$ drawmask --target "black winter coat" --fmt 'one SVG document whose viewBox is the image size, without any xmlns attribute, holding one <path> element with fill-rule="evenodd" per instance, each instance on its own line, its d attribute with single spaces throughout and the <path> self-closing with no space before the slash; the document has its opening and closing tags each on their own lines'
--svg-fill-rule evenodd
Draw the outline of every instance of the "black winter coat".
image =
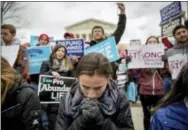
<svg viewBox="0 0 188 130">
<path fill-rule="evenodd" d="M 39 130 L 37 129 L 41 126 L 39 124 L 41 116 L 41 108 L 40 101 L 33 89 L 26 83 L 21 84 L 16 83 L 7 93 L 7 95 L 4 102 L 1 107 L 1 130 Z"/>
<path fill-rule="evenodd" d="M 41 66 L 40 74 L 47 75 L 52 75 L 52 70 L 53 72 L 52 67 L 52 63 L 49 61 L 44 61 Z M 74 77 L 74 75 L 73 71 L 69 71 L 65 72 L 60 72 L 58 73 L 62 76 L 69 77 Z"/>
<path fill-rule="evenodd" d="M 61 101 L 58 113 L 55 130 L 134 130 L 134 129 L 130 107 L 129 102 L 126 97 L 124 92 L 118 89 L 116 84 L 112 81 L 111 82 L 107 87 L 107 88 L 100 99 L 98 99 L 99 103 L 99 107 L 104 117 L 104 121 L 103 121 L 102 125 L 98 126 L 95 124 L 86 124 L 82 123 L 81 119 L 82 119 L 81 107 L 81 103 L 84 97 L 83 96 L 79 88 L 79 83 L 75 83 L 71 89 L 68 95 Z"/>
<path fill-rule="evenodd" d="M 42 64 L 40 72 L 40 74 L 45 75 L 52 75 L 52 70 L 53 72 L 52 67 L 52 63 L 48 60 L 49 61 L 44 61 Z M 49 114 L 57 114 L 58 109 L 59 105 L 60 104 L 50 104 L 46 105 L 46 107 L 43 107 L 45 111 Z M 58 73 L 62 76 L 69 77 L 74 77 L 74 75 L 73 71 L 69 71 L 65 72 L 60 72 Z"/>
</svg>

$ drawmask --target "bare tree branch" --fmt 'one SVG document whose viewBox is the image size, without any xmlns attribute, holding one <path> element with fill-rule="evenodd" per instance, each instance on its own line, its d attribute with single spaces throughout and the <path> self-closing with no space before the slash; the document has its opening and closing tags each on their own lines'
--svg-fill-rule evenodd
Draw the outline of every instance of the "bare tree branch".
<svg viewBox="0 0 188 130">
<path fill-rule="evenodd" d="M 2 1 L 1 4 L 1 23 L 4 24 L 2 23 L 10 21 L 12 24 L 12 22 L 16 24 L 13 24 L 17 27 L 15 28 L 21 28 L 21 27 L 23 28 L 24 26 L 28 26 L 29 22 L 23 19 L 25 18 L 21 16 L 24 14 L 21 12 L 25 7 L 25 5 L 22 5 L 21 2 Z"/>
</svg>

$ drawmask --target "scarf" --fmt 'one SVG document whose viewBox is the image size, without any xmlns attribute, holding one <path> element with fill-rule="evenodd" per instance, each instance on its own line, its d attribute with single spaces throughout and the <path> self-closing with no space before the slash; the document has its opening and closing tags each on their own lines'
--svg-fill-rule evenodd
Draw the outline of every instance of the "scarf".
<svg viewBox="0 0 188 130">
<path fill-rule="evenodd" d="M 65 65 L 65 60 L 58 61 L 57 59 L 54 59 L 52 65 L 52 69 L 58 72 L 67 72 L 69 68 Z"/>
<path fill-rule="evenodd" d="M 109 116 L 114 114 L 115 113 L 117 109 L 115 108 L 117 107 L 116 104 L 118 96 L 118 91 L 116 83 L 113 81 L 111 81 L 108 85 L 105 91 L 102 96 L 98 99 L 98 103 L 100 108 L 103 113 L 104 114 Z M 75 118 L 79 115 L 80 111 L 81 103 L 84 98 L 84 96 L 81 91 L 80 88 L 79 84 L 77 81 L 73 86 L 72 88 L 66 97 L 65 102 L 65 110 L 66 114 L 70 115 L 71 117 Z"/>
</svg>

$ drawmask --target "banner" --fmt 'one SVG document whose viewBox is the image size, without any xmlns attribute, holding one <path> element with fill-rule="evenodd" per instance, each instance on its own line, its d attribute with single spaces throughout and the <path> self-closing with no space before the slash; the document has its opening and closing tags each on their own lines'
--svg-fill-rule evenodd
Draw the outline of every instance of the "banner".
<svg viewBox="0 0 188 130">
<path fill-rule="evenodd" d="M 118 65 L 120 66 L 119 67 L 117 73 L 116 71 L 117 77 L 117 79 L 118 87 L 122 88 L 120 87 L 125 87 L 126 82 L 128 82 L 128 78 L 126 73 L 127 71 L 127 65 L 122 63 Z"/>
<path fill-rule="evenodd" d="M 84 39 L 72 39 L 68 40 L 56 40 L 56 44 L 61 44 L 65 46 L 67 50 L 68 55 L 71 56 L 75 56 L 80 57 L 84 55 Z"/>
<path fill-rule="evenodd" d="M 176 1 L 174 2 L 160 10 L 161 18 L 161 22 L 163 23 L 169 20 L 169 19 L 177 16 L 180 15 L 182 10 L 181 3 L 180 1 Z"/>
<path fill-rule="evenodd" d="M 172 31 L 173 33 L 174 28 L 179 25 L 181 25 L 181 17 L 182 16 L 178 17 L 169 22 L 166 23 L 161 26 L 161 33 L 162 37 L 166 37 L 173 36 Z"/>
<path fill-rule="evenodd" d="M 164 66 L 164 62 L 162 61 L 162 57 L 164 54 L 164 45 L 160 44 L 161 45 L 155 44 L 157 45 L 147 45 L 133 46 L 129 46 L 128 51 L 128 56 L 132 57 L 131 58 L 131 62 L 127 64 L 129 69 L 144 68 L 163 68 Z"/>
<path fill-rule="evenodd" d="M 107 57 L 110 62 L 111 62 L 115 61 L 119 59 L 119 54 L 117 49 L 116 42 L 114 37 L 108 37 L 107 39 L 91 47 L 84 50 L 84 55 L 85 55 L 92 52 L 102 53 L 103 55 Z"/>
<path fill-rule="evenodd" d="M 41 75 L 40 76 L 38 90 L 38 95 L 40 99 L 41 103 L 49 103 L 47 104 L 54 103 L 59 103 L 61 99 L 61 98 L 65 98 L 66 95 L 70 89 L 72 85 L 76 80 L 75 78 L 71 77 L 62 77 L 59 79 L 55 79 L 53 76 Z"/>
<path fill-rule="evenodd" d="M 29 74 L 36 74 L 40 73 L 41 66 L 43 62 L 44 61 L 49 60 L 49 59 L 51 52 L 51 47 L 49 46 L 32 46 L 34 47 L 30 47 L 28 48 L 29 62 Z"/>
<path fill-rule="evenodd" d="M 2 56 L 6 58 L 6 59 L 9 63 L 12 68 L 17 58 L 18 53 L 19 49 L 20 46 L 18 45 L 13 45 L 11 46 L 1 46 L 2 54 Z"/>
<path fill-rule="evenodd" d="M 130 40 L 130 45 L 141 45 L 141 40 L 139 39 L 133 39 L 135 40 Z"/>
<path fill-rule="evenodd" d="M 181 25 L 182 21 L 181 18 L 181 14 L 182 10 L 181 3 L 180 1 L 176 1 L 172 3 L 161 10 L 160 9 L 161 19 L 161 35 L 162 37 L 166 37 L 173 36 L 172 33 L 173 30 L 176 26 Z"/>
<path fill-rule="evenodd" d="M 169 57 L 168 58 L 169 67 L 171 72 L 172 78 L 172 79 L 176 79 L 184 64 L 186 64 L 188 62 L 187 57 L 187 55 L 180 54 L 176 54 L 176 55 Z"/>
<path fill-rule="evenodd" d="M 30 39 L 30 46 L 35 46 L 39 43 L 38 38 L 39 40 L 39 36 L 31 36 Z M 53 41 L 54 39 L 54 37 L 50 37 L 50 41 Z"/>
</svg>

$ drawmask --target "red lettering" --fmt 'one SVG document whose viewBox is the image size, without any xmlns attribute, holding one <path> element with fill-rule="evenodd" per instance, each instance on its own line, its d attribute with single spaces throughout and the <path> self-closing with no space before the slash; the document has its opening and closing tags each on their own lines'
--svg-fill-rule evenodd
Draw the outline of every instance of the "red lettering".
<svg viewBox="0 0 188 130">
<path fill-rule="evenodd" d="M 162 55 L 162 52 L 158 52 L 157 55 L 157 57 L 162 57 L 163 53 Z"/>
<path fill-rule="evenodd" d="M 137 53 L 135 52 L 130 52 L 129 55 L 131 58 L 136 58 L 137 57 Z"/>
<path fill-rule="evenodd" d="M 182 63 L 185 63 L 182 61 L 171 61 L 170 64 L 170 68 L 173 69 L 179 69 L 181 67 Z"/>
<path fill-rule="evenodd" d="M 146 52 L 143 57 L 143 59 L 145 59 L 150 58 L 150 59 L 154 58 L 158 58 L 162 57 L 162 53 L 160 52 Z"/>
<path fill-rule="evenodd" d="M 156 58 L 157 57 L 157 53 L 155 52 L 151 52 L 150 57 L 153 58 L 153 57 Z"/>
<path fill-rule="evenodd" d="M 148 52 L 145 53 L 143 58 L 145 59 L 150 57 L 150 53 Z"/>
</svg>

